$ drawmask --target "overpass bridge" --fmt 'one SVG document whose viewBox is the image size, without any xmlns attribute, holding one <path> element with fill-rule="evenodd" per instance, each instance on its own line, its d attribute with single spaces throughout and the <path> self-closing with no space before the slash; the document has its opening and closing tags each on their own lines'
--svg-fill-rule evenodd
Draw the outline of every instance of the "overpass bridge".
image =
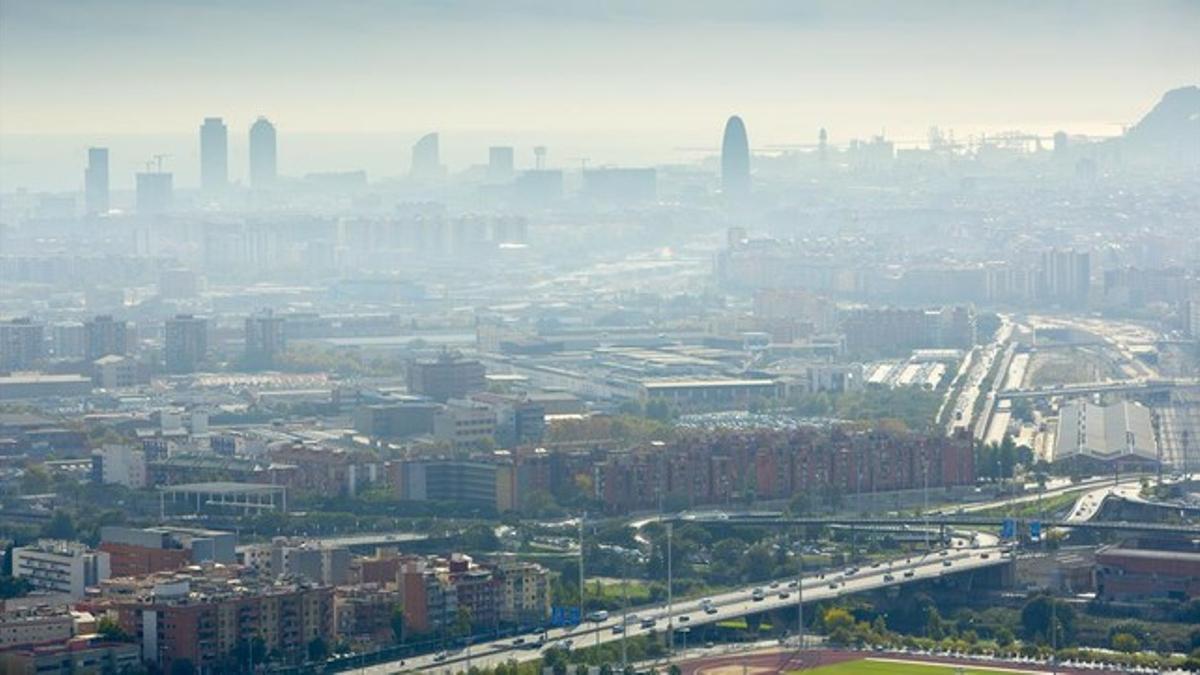
<svg viewBox="0 0 1200 675">
<path fill-rule="evenodd" d="M 784 527 L 814 527 L 839 526 L 874 528 L 882 527 L 919 528 L 934 526 L 945 528 L 1000 528 L 1007 519 L 1013 521 L 1018 528 L 1027 528 L 1031 522 L 1038 521 L 1044 528 L 1065 527 L 1103 531 L 1128 532 L 1148 532 L 1189 536 L 1200 536 L 1200 526 L 1188 524 L 1136 522 L 1132 521 L 1096 522 L 1088 520 L 1019 518 L 1007 518 L 969 514 L 935 515 L 928 517 L 883 516 L 845 517 L 792 517 L 781 514 L 775 515 L 768 514 L 744 516 L 720 514 L 688 514 L 669 519 L 674 522 L 725 525 Z"/>
<path fill-rule="evenodd" d="M 540 658 L 544 650 L 553 647 L 588 647 L 621 640 L 627 635 L 644 635 L 666 630 L 678 635 L 697 627 L 768 611 L 800 608 L 803 604 L 892 587 L 971 574 L 1012 564 L 1015 555 L 1009 547 L 988 546 L 977 548 L 964 547 L 936 550 L 927 554 L 877 563 L 866 569 L 855 567 L 780 579 L 746 586 L 709 597 L 707 604 L 697 599 L 634 608 L 626 615 L 616 611 L 600 621 L 589 621 L 581 625 L 547 630 L 539 635 L 520 638 L 520 645 L 510 638 L 477 643 L 456 651 L 422 655 L 370 666 L 352 659 L 344 664 L 328 663 L 331 669 L 383 675 L 405 672 L 449 674 L 467 670 L 472 666 L 483 668 L 495 666 L 510 660 L 528 661 Z"/>
<path fill-rule="evenodd" d="M 1155 394 L 1168 393 L 1177 389 L 1185 389 L 1200 388 L 1200 378 L 1155 378 L 1151 379 L 1127 380 L 1063 385 L 1029 389 L 1010 389 L 997 392 L 998 399 L 1019 399 L 1042 398 L 1056 396 L 1080 396 L 1104 393 L 1138 393 Z"/>
</svg>

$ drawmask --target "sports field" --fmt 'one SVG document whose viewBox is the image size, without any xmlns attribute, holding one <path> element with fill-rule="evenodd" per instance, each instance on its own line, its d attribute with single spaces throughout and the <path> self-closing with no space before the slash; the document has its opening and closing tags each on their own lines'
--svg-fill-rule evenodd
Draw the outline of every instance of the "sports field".
<svg viewBox="0 0 1200 675">
<path fill-rule="evenodd" d="M 954 675 L 958 673 L 965 675 L 995 675 L 999 673 L 1012 673 L 1029 672 L 1016 669 L 992 669 L 976 667 L 923 664 L 890 660 L 871 660 L 850 661 L 805 671 L 794 671 L 788 675 Z"/>
</svg>

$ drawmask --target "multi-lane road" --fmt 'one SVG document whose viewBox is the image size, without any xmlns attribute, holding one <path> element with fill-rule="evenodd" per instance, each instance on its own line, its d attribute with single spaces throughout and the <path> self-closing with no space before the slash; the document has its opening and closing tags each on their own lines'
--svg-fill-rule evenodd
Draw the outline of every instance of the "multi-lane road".
<svg viewBox="0 0 1200 675">
<path fill-rule="evenodd" d="M 768 610 L 795 607 L 803 595 L 803 602 L 808 603 L 900 584 L 929 580 L 948 575 L 1004 564 L 1012 554 L 996 544 L 970 548 L 964 545 L 954 549 L 942 549 L 928 554 L 897 559 L 862 568 L 849 568 L 804 576 L 802 594 L 795 578 L 782 579 L 756 586 L 749 586 L 712 596 L 706 610 L 702 600 L 692 599 L 676 602 L 669 608 L 664 604 L 636 608 L 626 617 L 616 612 L 600 621 L 590 621 L 578 627 L 549 630 L 541 643 L 540 634 L 484 642 L 452 653 L 431 654 L 363 668 L 361 672 L 381 675 L 402 672 L 456 673 L 472 666 L 494 666 L 509 660 L 525 661 L 539 658 L 543 650 L 552 647 L 587 647 L 619 640 L 625 635 L 636 636 L 673 627 L 677 635 L 685 628 L 718 622 Z M 755 588 L 761 592 L 761 599 L 756 599 Z M 523 644 L 513 644 L 519 638 Z"/>
<path fill-rule="evenodd" d="M 805 574 L 801 591 L 792 577 L 711 596 L 709 610 L 697 599 L 633 608 L 627 618 L 617 611 L 599 621 L 589 621 L 580 626 L 553 629 L 540 633 L 481 642 L 460 650 L 419 656 L 362 668 L 359 672 L 382 675 L 404 672 L 456 673 L 474 666 L 494 666 L 510 660 L 525 661 L 540 658 L 542 651 L 551 647 L 588 647 L 620 640 L 623 636 L 637 636 L 674 627 L 679 647 L 684 639 L 681 630 L 773 609 L 794 607 L 801 601 L 808 603 L 895 585 L 929 580 L 1007 563 L 1014 554 L 993 535 L 969 531 L 952 537 L 953 547 L 909 557 L 902 557 L 868 567 Z M 1083 491 L 1070 520 L 1085 521 L 1095 514 L 1086 510 L 1111 491 L 1122 496 L 1138 491 L 1141 477 L 1130 475 L 1114 486 L 1111 478 L 1099 478 L 1050 486 L 1040 497 Z M 961 507 L 961 511 L 968 512 L 1039 499 L 1039 495 L 1024 495 Z M 755 589 L 761 589 L 761 599 L 755 600 Z M 663 519 L 649 516 L 644 522 Z"/>
</svg>

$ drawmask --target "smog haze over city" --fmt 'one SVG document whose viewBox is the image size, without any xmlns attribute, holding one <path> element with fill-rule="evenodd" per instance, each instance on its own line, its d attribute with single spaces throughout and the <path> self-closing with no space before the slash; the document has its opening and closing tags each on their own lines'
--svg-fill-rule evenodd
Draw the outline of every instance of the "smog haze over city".
<svg viewBox="0 0 1200 675">
<path fill-rule="evenodd" d="M 754 1 L 0 0 L 0 673 L 291 674 L 779 673 L 1200 672 L 1200 2 L 1177 0 Z"/>
</svg>

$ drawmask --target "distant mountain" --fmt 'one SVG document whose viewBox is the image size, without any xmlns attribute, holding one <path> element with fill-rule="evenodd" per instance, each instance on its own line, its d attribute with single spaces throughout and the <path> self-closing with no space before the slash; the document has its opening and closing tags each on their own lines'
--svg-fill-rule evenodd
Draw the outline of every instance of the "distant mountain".
<svg viewBox="0 0 1200 675">
<path fill-rule="evenodd" d="M 1174 164 L 1200 165 L 1200 87 L 1188 86 L 1168 91 L 1159 103 L 1134 126 L 1128 130 L 1123 139 L 1123 153 L 1127 159 L 1137 159 L 1166 162 Z"/>
</svg>

